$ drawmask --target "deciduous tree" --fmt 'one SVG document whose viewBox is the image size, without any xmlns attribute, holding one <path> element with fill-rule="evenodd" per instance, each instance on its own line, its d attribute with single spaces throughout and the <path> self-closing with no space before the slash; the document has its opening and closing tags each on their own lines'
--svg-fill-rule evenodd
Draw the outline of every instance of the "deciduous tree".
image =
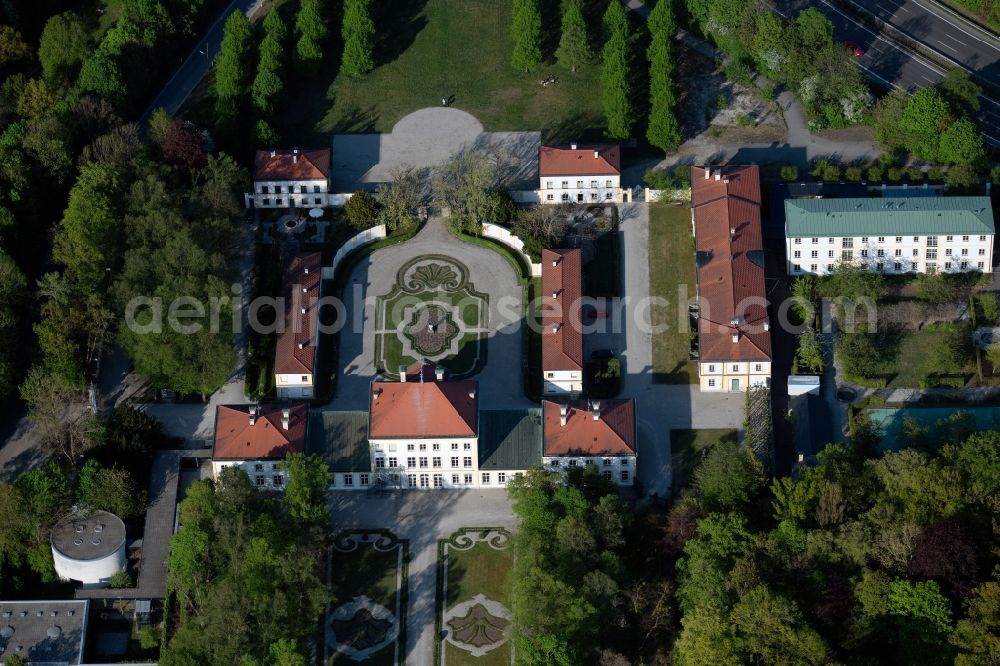
<svg viewBox="0 0 1000 666">
<path fill-rule="evenodd" d="M 46 23 L 40 39 L 38 54 L 45 79 L 51 83 L 72 80 L 91 51 L 90 33 L 81 17 L 74 12 L 69 11 L 52 16 Z"/>
</svg>

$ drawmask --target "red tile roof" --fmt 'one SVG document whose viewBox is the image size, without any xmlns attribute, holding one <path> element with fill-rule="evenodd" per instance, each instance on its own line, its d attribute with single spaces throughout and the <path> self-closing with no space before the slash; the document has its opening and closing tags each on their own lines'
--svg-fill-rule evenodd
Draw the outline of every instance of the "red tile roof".
<svg viewBox="0 0 1000 666">
<path fill-rule="evenodd" d="M 449 380 L 435 381 L 433 366 L 413 375 L 408 371 L 408 382 L 373 381 L 371 390 L 370 409 L 369 437 L 373 439 L 415 438 L 472 438 L 478 436 L 478 393 L 477 382 L 468 380 L 456 381 Z"/>
<path fill-rule="evenodd" d="M 570 147 L 541 146 L 539 152 L 539 173 L 541 177 L 552 176 L 620 175 L 620 151 L 618 143 L 609 145 L 577 145 L 575 149 Z"/>
<path fill-rule="evenodd" d="M 277 338 L 275 357 L 275 374 L 312 374 L 314 368 L 316 345 L 316 322 L 322 270 L 320 253 L 293 254 L 286 262 L 283 280 L 283 293 L 285 300 L 284 329 Z"/>
<path fill-rule="evenodd" d="M 562 250 L 545 249 L 542 253 L 541 301 L 542 315 L 542 371 L 581 371 L 583 366 L 583 347 L 582 324 L 580 318 L 580 300 L 582 296 L 582 255 L 580 249 Z"/>
<path fill-rule="evenodd" d="M 303 404 L 289 406 L 277 404 L 255 405 L 221 405 L 217 406 L 213 460 L 282 459 L 290 452 L 304 452 L 307 416 L 307 406 Z M 289 409 L 288 429 L 283 427 L 283 409 Z M 254 423 L 250 423 L 250 407 L 256 407 L 257 413 Z"/>
<path fill-rule="evenodd" d="M 636 451 L 636 436 L 634 400 L 622 400 L 604 400 L 592 402 L 583 400 L 571 401 L 566 404 L 566 423 L 562 426 L 561 417 L 562 404 L 543 400 L 543 456 L 573 455 L 634 455 Z M 593 419 L 595 410 L 598 414 L 598 420 Z"/>
<path fill-rule="evenodd" d="M 253 179 L 267 181 L 304 180 L 326 180 L 330 172 L 331 156 L 331 149 L 307 149 L 305 150 L 278 150 L 274 151 L 260 150 L 256 151 L 254 165 Z"/>
<path fill-rule="evenodd" d="M 771 339 L 764 325 L 768 322 L 760 214 L 761 206 L 759 171 L 757 166 L 712 167 L 709 178 L 705 178 L 705 169 L 692 166 L 692 202 L 696 241 L 699 300 L 699 344 L 701 361 L 769 361 L 771 357 Z"/>
</svg>

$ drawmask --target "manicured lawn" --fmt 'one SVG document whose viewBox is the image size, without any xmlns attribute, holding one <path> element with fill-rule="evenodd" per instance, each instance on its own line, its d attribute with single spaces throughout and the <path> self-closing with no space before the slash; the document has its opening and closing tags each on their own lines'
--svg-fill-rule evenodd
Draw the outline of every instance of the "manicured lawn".
<svg viewBox="0 0 1000 666">
<path fill-rule="evenodd" d="M 403 595 L 399 601 L 404 616 L 396 619 L 400 624 L 399 638 L 361 663 L 377 666 L 391 666 L 395 660 L 395 646 L 398 641 L 402 650 L 402 642 L 405 638 L 405 590 L 400 589 L 398 575 L 399 551 L 396 547 L 384 552 L 377 551 L 371 544 L 362 543 L 352 552 L 332 551 L 330 591 L 331 589 L 331 610 L 355 597 L 364 595 L 391 611 L 395 611 L 398 596 Z M 327 660 L 328 666 L 343 665 L 357 663 L 343 654 L 333 651 L 333 646 L 327 646 L 332 652 Z M 404 550 L 402 561 L 404 569 L 401 578 L 404 588 L 406 584 L 406 554 Z"/>
<path fill-rule="evenodd" d="M 951 354 L 944 351 L 952 348 L 957 337 L 970 335 L 965 327 L 958 327 L 954 330 L 934 327 L 915 331 L 903 331 L 898 334 L 898 341 L 895 349 L 887 349 L 883 362 L 878 368 L 877 374 L 889 376 L 888 388 L 920 388 L 922 383 L 933 384 L 933 377 L 967 378 L 975 373 L 974 356 L 970 354 L 956 360 Z"/>
<path fill-rule="evenodd" d="M 499 602 L 509 608 L 509 582 L 513 553 L 509 547 L 502 550 L 495 549 L 486 542 L 479 542 L 466 551 L 449 546 L 447 550 L 447 560 L 443 557 L 444 547 L 438 552 L 442 564 L 447 561 L 447 594 L 442 594 L 443 580 L 439 580 L 439 611 L 443 612 L 462 602 L 481 594 L 491 600 Z M 509 666 L 513 658 L 509 641 L 479 657 L 473 655 L 442 639 L 439 645 L 448 666 Z M 441 573 L 445 573 L 442 565 Z"/>
<path fill-rule="evenodd" d="M 675 429 L 670 431 L 671 443 L 671 454 L 673 471 L 672 478 L 672 492 L 676 497 L 684 490 L 690 486 L 692 473 L 709 448 L 721 441 L 737 441 L 737 432 L 733 429 Z"/>
<path fill-rule="evenodd" d="M 696 295 L 695 261 L 689 208 L 650 203 L 649 242 L 648 256 L 651 296 L 667 299 L 668 305 L 653 306 L 652 311 L 653 325 L 658 332 L 653 335 L 652 346 L 654 382 L 670 384 L 697 383 L 697 364 L 689 359 L 690 342 L 686 303 L 679 303 L 678 288 L 685 284 L 688 299 Z"/>
<path fill-rule="evenodd" d="M 575 75 L 552 64 L 530 74 L 518 72 L 511 67 L 510 2 L 506 0 L 430 0 L 423 2 L 400 1 L 376 3 L 375 25 L 381 42 L 376 51 L 376 69 L 355 81 L 338 75 L 339 55 L 326 59 L 318 75 L 285 87 L 289 93 L 284 116 L 277 124 L 288 143 L 325 145 L 331 132 L 388 132 L 399 119 L 416 109 L 439 105 L 441 98 L 454 95 L 454 107 L 473 113 L 488 130 L 541 130 L 546 141 L 597 138 L 604 126 L 597 86 L 599 67 L 595 64 L 580 68 Z M 558 75 L 558 83 L 543 87 L 539 82 L 549 74 Z M 328 40 L 325 49 L 339 50 L 340 40 Z M 340 25 L 330 24 L 331 33 L 339 33 Z"/>
</svg>

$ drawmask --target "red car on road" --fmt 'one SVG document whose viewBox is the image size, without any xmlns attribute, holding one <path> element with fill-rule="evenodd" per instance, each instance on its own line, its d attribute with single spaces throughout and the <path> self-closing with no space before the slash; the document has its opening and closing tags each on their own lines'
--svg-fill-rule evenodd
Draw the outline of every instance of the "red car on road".
<svg viewBox="0 0 1000 666">
<path fill-rule="evenodd" d="M 865 51 L 861 48 L 857 46 L 855 42 L 848 40 L 843 42 L 844 46 L 856 57 L 859 57 L 863 55 Z"/>
</svg>

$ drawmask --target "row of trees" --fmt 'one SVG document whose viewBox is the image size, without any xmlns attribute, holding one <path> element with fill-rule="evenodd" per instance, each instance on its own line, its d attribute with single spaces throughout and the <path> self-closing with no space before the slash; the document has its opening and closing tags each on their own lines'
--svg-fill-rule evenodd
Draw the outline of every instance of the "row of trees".
<svg viewBox="0 0 1000 666">
<path fill-rule="evenodd" d="M 181 619 L 158 661 L 166 666 L 185 666 L 202 663 L 223 664 L 306 666 L 309 645 L 319 629 L 317 621 L 330 597 L 324 578 L 329 528 L 325 497 L 332 476 L 323 458 L 292 453 L 285 463 L 288 477 L 286 492 L 276 496 L 263 496 L 253 487 L 246 473 L 233 466 L 222 471 L 216 481 L 195 481 L 180 505 L 181 531 L 172 538 L 168 566 L 168 588 L 175 596 Z"/>
<path fill-rule="evenodd" d="M 636 92 L 633 88 L 633 51 L 637 42 L 623 4 L 613 0 L 608 5 L 602 19 L 604 39 L 601 43 L 601 83 L 602 103 L 607 123 L 607 136 L 616 139 L 631 138 L 636 112 Z M 647 137 L 650 143 L 668 152 L 676 149 L 680 142 L 680 130 L 674 81 L 674 59 L 671 42 L 676 29 L 672 0 L 664 0 L 656 3 L 649 17 L 650 42 L 646 53 L 649 64 L 649 114 Z M 540 3 L 536 0 L 513 0 L 511 32 L 514 42 L 511 64 L 517 69 L 528 72 L 535 70 L 543 60 L 543 24 Z M 569 0 L 563 4 L 560 38 L 554 55 L 559 64 L 576 73 L 578 68 L 594 61 L 594 52 L 580 0 Z"/>
<path fill-rule="evenodd" d="M 677 561 L 677 594 L 681 629 L 673 649 L 674 664 L 796 663 L 815 664 L 856 660 L 884 663 L 989 663 L 1000 655 L 995 618 L 1000 587 L 990 578 L 999 536 L 991 518 L 1000 495 L 999 433 L 964 434 L 964 441 L 926 454 L 910 448 L 875 460 L 863 456 L 873 443 L 871 431 L 855 440 L 854 446 L 827 445 L 815 467 L 801 469 L 799 479 L 781 478 L 766 492 L 761 478 L 739 471 L 743 457 L 734 445 L 715 446 L 696 472 L 694 493 L 671 511 L 667 524 L 668 550 Z M 770 495 L 772 514 L 763 510 Z"/>
</svg>

